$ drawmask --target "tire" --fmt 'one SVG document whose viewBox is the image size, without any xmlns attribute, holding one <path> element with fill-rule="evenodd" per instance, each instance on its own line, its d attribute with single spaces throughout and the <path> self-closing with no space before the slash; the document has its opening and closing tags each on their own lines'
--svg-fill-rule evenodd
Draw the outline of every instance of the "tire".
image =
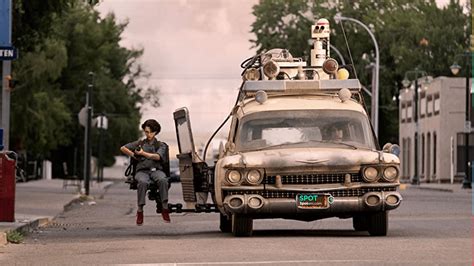
<svg viewBox="0 0 474 266">
<path fill-rule="evenodd" d="M 358 215 L 353 217 L 353 227 L 355 230 L 356 231 L 367 231 L 369 226 L 368 223 L 368 219 L 366 215 Z"/>
<path fill-rule="evenodd" d="M 252 235 L 253 227 L 253 219 L 251 218 L 239 215 L 233 215 L 232 218 L 232 232 L 234 236 L 239 237 L 247 237 Z"/>
<path fill-rule="evenodd" d="M 371 236 L 386 236 L 388 231 L 388 213 L 385 211 L 381 212 L 379 212 L 372 214 L 368 216 L 369 226 L 368 231 Z"/>
<path fill-rule="evenodd" d="M 229 233 L 232 232 L 232 219 L 230 219 L 226 216 L 221 213 L 220 214 L 220 223 L 219 227 L 221 232 L 225 233 Z"/>
</svg>

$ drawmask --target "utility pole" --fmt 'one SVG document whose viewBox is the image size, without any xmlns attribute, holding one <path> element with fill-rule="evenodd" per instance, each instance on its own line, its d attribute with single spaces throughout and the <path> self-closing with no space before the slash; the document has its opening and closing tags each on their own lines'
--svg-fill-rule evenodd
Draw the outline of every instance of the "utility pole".
<svg viewBox="0 0 474 266">
<path fill-rule="evenodd" d="M 415 81 L 415 85 L 414 106 L 414 112 L 415 132 L 414 142 L 415 146 L 415 157 L 414 155 L 415 161 L 414 168 L 415 172 L 414 177 L 412 181 L 412 184 L 419 185 L 420 183 L 419 168 L 418 162 L 419 154 L 419 133 L 418 112 L 418 100 L 419 96 L 418 87 L 418 76 L 416 76 Z"/>
<path fill-rule="evenodd" d="M 84 179 L 85 195 L 89 195 L 90 182 L 91 174 L 91 140 L 92 118 L 92 113 L 93 109 L 92 102 L 92 97 L 94 77 L 94 72 L 89 72 L 89 80 L 88 89 L 86 95 L 87 120 L 85 131 L 85 150 L 84 154 L 85 158 L 85 168 Z"/>
</svg>

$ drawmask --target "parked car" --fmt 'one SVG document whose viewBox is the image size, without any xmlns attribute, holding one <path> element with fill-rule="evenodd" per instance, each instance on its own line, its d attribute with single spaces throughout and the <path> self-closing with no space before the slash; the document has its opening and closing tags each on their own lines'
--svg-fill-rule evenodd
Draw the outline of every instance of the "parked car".
<svg viewBox="0 0 474 266">
<path fill-rule="evenodd" d="M 180 182 L 179 161 L 178 163 L 178 160 L 170 160 L 170 182 Z"/>
</svg>

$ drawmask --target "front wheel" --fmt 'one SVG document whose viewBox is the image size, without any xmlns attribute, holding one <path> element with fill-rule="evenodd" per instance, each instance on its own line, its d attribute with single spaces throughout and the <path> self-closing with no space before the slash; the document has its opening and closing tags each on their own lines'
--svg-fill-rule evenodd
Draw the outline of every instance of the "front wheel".
<svg viewBox="0 0 474 266">
<path fill-rule="evenodd" d="M 379 212 L 372 214 L 368 215 L 368 222 L 369 228 L 368 226 L 368 231 L 371 236 L 386 236 L 388 231 L 388 213 L 385 211 L 381 212 Z"/>
<path fill-rule="evenodd" d="M 232 232 L 234 236 L 242 237 L 247 237 L 252 235 L 253 227 L 253 219 L 245 216 L 237 215 L 234 214 L 232 217 Z"/>
<path fill-rule="evenodd" d="M 226 233 L 230 233 L 232 230 L 232 220 L 227 217 L 227 216 L 220 213 L 220 223 L 219 227 L 221 231 L 221 232 Z"/>
</svg>

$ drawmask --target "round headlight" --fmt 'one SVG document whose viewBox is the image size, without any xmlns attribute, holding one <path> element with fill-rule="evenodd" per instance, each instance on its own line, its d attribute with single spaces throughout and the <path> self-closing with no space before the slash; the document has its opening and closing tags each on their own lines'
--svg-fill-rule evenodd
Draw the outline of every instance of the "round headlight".
<svg viewBox="0 0 474 266">
<path fill-rule="evenodd" d="M 386 181 L 391 182 L 395 181 L 398 176 L 398 169 L 396 167 L 390 166 L 386 168 L 385 168 L 383 172 L 383 179 Z"/>
<path fill-rule="evenodd" d="M 260 73 L 258 69 L 254 68 L 248 68 L 245 72 L 243 77 L 244 77 L 245 80 L 253 80 L 253 81 L 261 79 L 260 78 Z"/>
<path fill-rule="evenodd" d="M 272 60 L 270 60 L 263 64 L 263 71 L 266 76 L 270 79 L 275 79 L 279 73 L 280 71 L 280 69 L 279 64 Z"/>
<path fill-rule="evenodd" d="M 364 169 L 363 173 L 363 177 L 365 181 L 369 182 L 373 182 L 377 181 L 379 177 L 377 168 L 373 167 L 368 167 Z"/>
<path fill-rule="evenodd" d="M 240 182 L 242 177 L 239 171 L 234 170 L 230 170 L 232 171 L 228 172 L 227 179 L 228 182 L 232 184 L 236 184 Z"/>
<path fill-rule="evenodd" d="M 323 63 L 323 65 L 322 67 L 324 72 L 328 74 L 336 74 L 338 70 L 338 63 L 335 59 L 331 58 L 327 58 Z"/>
<path fill-rule="evenodd" d="M 247 177 L 247 182 L 251 184 L 256 185 L 260 183 L 261 181 L 261 177 L 262 177 L 261 173 L 257 170 L 252 170 L 248 172 Z"/>
</svg>

